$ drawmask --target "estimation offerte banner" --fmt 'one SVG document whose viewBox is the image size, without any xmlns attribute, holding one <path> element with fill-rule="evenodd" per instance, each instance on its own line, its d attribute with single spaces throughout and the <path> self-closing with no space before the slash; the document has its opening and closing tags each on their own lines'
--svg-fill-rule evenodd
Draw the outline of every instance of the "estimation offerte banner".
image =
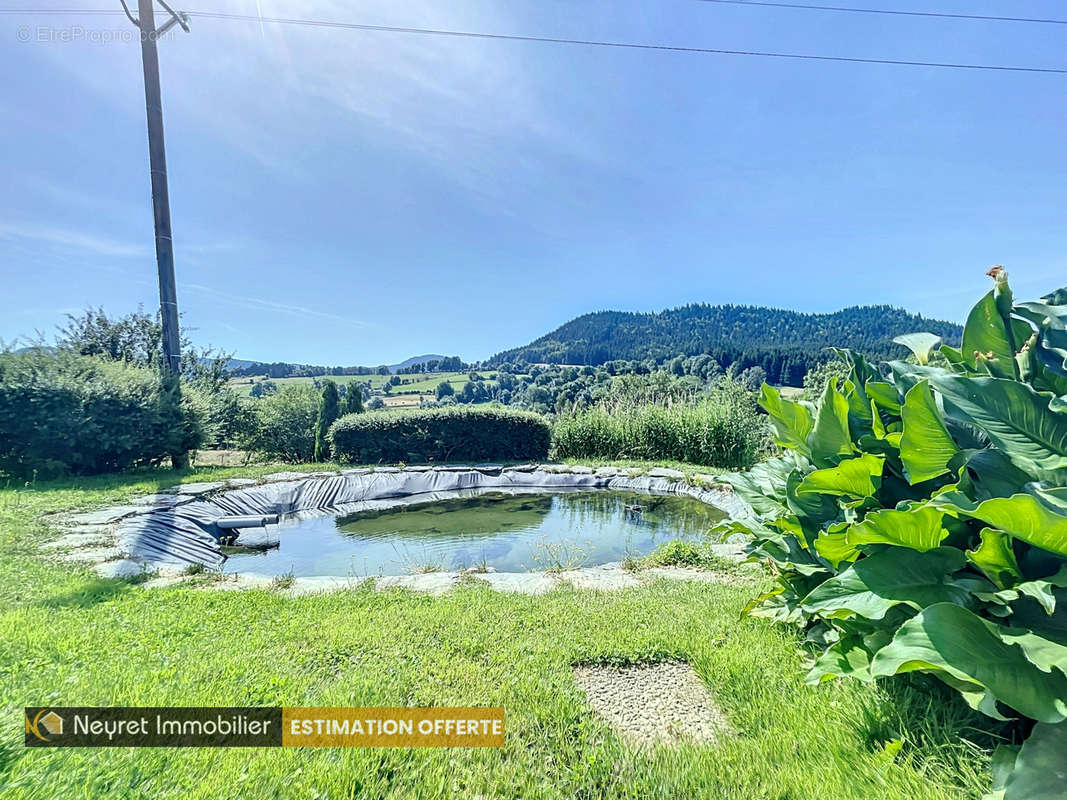
<svg viewBox="0 0 1067 800">
<path fill-rule="evenodd" d="M 454 708 L 410 708 L 172 707 L 26 707 L 25 712 L 25 745 L 29 747 L 392 747 L 499 747 L 504 745 L 505 709 L 486 707 Z"/>
</svg>

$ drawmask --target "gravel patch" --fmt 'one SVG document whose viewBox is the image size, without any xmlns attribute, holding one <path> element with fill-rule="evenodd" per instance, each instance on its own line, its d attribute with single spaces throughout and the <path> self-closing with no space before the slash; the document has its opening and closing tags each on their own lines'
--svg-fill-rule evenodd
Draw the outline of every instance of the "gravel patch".
<svg viewBox="0 0 1067 800">
<path fill-rule="evenodd" d="M 614 729 L 621 739 L 634 747 L 645 748 L 655 745 L 676 746 L 682 742 L 713 743 L 729 733 L 729 728 L 725 715 L 717 706 L 711 694 L 690 665 L 683 662 L 664 662 L 655 664 L 618 668 L 606 666 L 582 666 L 574 668 L 577 685 L 583 690 L 594 713 Z"/>
</svg>

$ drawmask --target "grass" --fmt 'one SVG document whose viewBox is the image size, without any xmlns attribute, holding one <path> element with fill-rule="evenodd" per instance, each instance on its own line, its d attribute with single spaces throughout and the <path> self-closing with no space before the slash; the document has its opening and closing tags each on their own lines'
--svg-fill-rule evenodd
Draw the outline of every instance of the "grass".
<svg viewBox="0 0 1067 800">
<path fill-rule="evenodd" d="M 883 687 L 843 682 L 814 687 L 803 685 L 802 650 L 790 632 L 759 619 L 738 618 L 754 588 L 664 581 L 614 594 L 561 589 L 539 597 L 495 593 L 471 581 L 440 597 L 368 589 L 291 599 L 276 591 L 223 592 L 189 588 L 153 590 L 42 559 L 36 545 L 54 534 L 37 520 L 42 514 L 109 503 L 185 481 L 271 472 L 279 465 L 185 471 L 162 470 L 46 484 L 29 491 L 0 490 L 0 703 L 6 723 L 0 733 L 0 798 L 335 798 L 365 797 L 644 798 L 702 797 L 739 799 L 976 798 L 986 785 L 986 750 L 960 742 L 976 719 L 956 697 L 896 681 Z M 497 705 L 507 708 L 507 745 L 502 749 L 25 749 L 18 720 L 23 705 L 285 705 L 304 706 Z M 736 733 L 721 744 L 639 753 L 626 748 L 588 709 L 572 678 L 573 663 L 628 663 L 667 658 L 688 660 L 713 692 Z M 905 740 L 896 756 L 892 741 Z"/>
</svg>

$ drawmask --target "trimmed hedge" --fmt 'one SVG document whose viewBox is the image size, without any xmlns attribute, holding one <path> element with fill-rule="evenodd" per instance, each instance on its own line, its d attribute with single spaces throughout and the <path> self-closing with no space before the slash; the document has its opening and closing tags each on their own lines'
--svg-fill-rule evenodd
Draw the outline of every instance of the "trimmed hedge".
<svg viewBox="0 0 1067 800">
<path fill-rule="evenodd" d="M 329 435 L 335 459 L 351 462 L 372 463 L 514 460 L 543 460 L 547 457 L 551 440 L 551 428 L 540 415 L 496 406 L 438 408 L 414 411 L 387 411 L 345 415 L 336 421 L 330 429 Z"/>
<path fill-rule="evenodd" d="M 200 444 L 203 410 L 198 399 L 185 390 L 180 409 L 169 407 L 158 372 L 67 352 L 32 351 L 0 354 L 0 471 L 22 478 L 113 472 L 135 466 L 159 464 L 174 452 L 183 452 Z"/>
</svg>

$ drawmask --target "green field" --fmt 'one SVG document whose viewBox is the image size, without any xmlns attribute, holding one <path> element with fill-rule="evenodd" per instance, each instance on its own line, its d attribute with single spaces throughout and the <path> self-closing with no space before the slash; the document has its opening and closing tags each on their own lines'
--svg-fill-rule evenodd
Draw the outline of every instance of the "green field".
<svg viewBox="0 0 1067 800">
<path fill-rule="evenodd" d="M 272 378 L 259 377 L 251 378 L 234 378 L 229 381 L 229 386 L 243 395 L 249 395 L 253 384 L 269 380 L 281 387 L 289 384 L 312 383 L 316 380 L 330 379 L 339 384 L 346 384 L 352 381 L 363 383 L 370 383 L 372 389 L 379 391 L 391 376 L 379 375 L 362 375 L 360 376 L 336 376 Z M 392 394 L 432 394 L 440 383 L 448 381 L 458 393 L 469 379 L 469 372 L 458 372 L 419 373 L 399 376 L 402 381 L 408 381 L 392 388 Z M 486 380 L 488 385 L 495 385 L 495 381 L 488 380 L 490 375 L 496 375 L 495 371 L 484 371 L 479 373 Z"/>
<path fill-rule="evenodd" d="M 0 697 L 7 722 L 0 734 L 0 798 L 284 798 L 475 797 L 532 798 L 780 798 L 941 800 L 981 795 L 988 769 L 987 742 L 975 746 L 972 714 L 959 699 L 926 684 L 919 691 L 899 682 L 878 686 L 843 681 L 816 687 L 803 684 L 801 642 L 787 629 L 739 613 L 765 579 L 734 585 L 660 581 L 638 589 L 609 593 L 562 589 L 537 597 L 496 593 L 472 583 L 439 597 L 364 589 L 290 599 L 281 591 L 222 592 L 196 588 L 147 589 L 130 582 L 98 579 L 90 570 L 44 558 L 37 545 L 56 534 L 40 520 L 43 514 L 112 503 L 185 481 L 260 474 L 278 469 L 278 465 L 181 473 L 160 470 L 44 484 L 22 491 L 0 489 Z M 18 716 L 25 705 L 504 706 L 507 716 L 507 743 L 503 749 L 26 749 Z M 589 708 L 572 675 L 573 664 L 638 662 L 681 658 L 691 663 L 727 715 L 732 733 L 717 745 L 686 745 L 643 752 L 624 744 Z"/>
</svg>

